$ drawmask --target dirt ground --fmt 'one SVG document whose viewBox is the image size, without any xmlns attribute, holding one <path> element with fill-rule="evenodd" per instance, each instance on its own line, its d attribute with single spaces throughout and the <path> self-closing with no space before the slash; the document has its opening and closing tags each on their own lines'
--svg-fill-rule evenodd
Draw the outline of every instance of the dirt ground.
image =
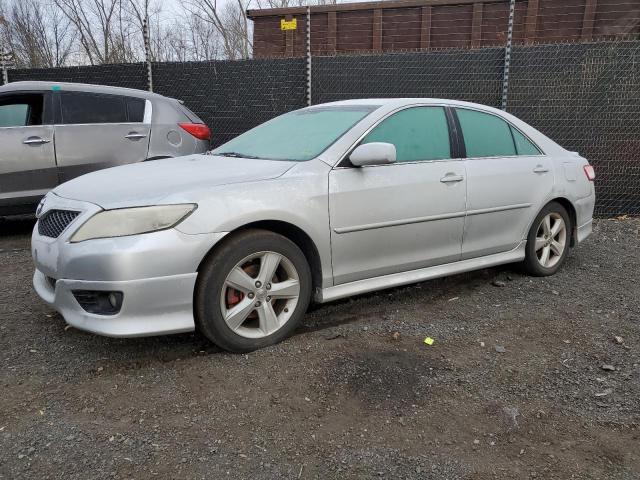
<svg viewBox="0 0 640 480">
<path fill-rule="evenodd" d="M 465 479 L 640 479 L 640 219 L 597 221 L 593 238 L 572 252 L 565 267 L 553 278 L 523 277 L 515 267 L 495 268 L 359 297 L 314 309 L 294 337 L 277 346 L 244 356 L 223 353 L 195 334 L 124 340 L 104 338 L 65 328 L 64 320 L 41 302 L 31 288 L 32 265 L 28 248 L 32 220 L 0 221 L 0 478 L 227 479 L 344 479 L 348 478 Z M 422 343 L 426 335 L 436 339 L 432 347 Z"/>
</svg>

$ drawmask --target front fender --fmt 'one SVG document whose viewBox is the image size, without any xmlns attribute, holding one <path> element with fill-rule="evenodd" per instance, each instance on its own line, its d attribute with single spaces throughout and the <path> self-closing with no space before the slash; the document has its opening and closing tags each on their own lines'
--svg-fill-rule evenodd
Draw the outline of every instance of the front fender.
<svg viewBox="0 0 640 480">
<path fill-rule="evenodd" d="M 274 179 L 216 187 L 214 191 L 197 199 L 198 209 L 176 228 L 184 233 L 193 234 L 231 232 L 252 223 L 267 221 L 277 221 L 291 224 L 305 232 L 314 243 L 319 254 L 323 273 L 327 271 L 328 278 L 323 278 L 323 284 L 331 281 L 330 235 L 328 205 L 328 184 L 326 175 L 306 175 L 290 177 L 286 176 Z"/>
</svg>

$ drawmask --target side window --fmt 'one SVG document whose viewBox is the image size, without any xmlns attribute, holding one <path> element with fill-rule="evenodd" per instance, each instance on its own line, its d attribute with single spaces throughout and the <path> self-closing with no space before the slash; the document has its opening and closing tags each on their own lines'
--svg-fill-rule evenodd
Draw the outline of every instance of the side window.
<svg viewBox="0 0 640 480">
<path fill-rule="evenodd" d="M 66 124 L 93 124 L 116 123 L 123 123 L 127 122 L 127 113 L 124 99 L 122 96 L 76 92 L 62 92 L 61 97 L 62 123 Z"/>
<path fill-rule="evenodd" d="M 447 159 L 451 158 L 451 152 L 448 126 L 444 108 L 440 107 L 414 107 L 397 112 L 379 124 L 365 137 L 362 143 L 383 142 L 394 144 L 396 148 L 398 162 L 409 162 L 414 161 Z"/>
<path fill-rule="evenodd" d="M 41 94 L 22 94 L 20 95 L 14 95 L 0 98 L 0 127 L 14 127 L 43 125 L 44 96 Z"/>
<path fill-rule="evenodd" d="M 530 141 L 518 130 L 512 127 L 511 126 L 511 130 L 515 144 L 517 153 L 519 155 L 527 156 L 540 155 L 541 153 L 539 149 Z"/>
<path fill-rule="evenodd" d="M 505 121 L 494 115 L 474 110 L 458 108 L 456 110 L 464 138 L 467 157 L 473 158 L 478 157 L 512 156 L 516 155 L 516 151 L 510 125 Z"/>
<path fill-rule="evenodd" d="M 145 107 L 146 103 L 144 99 L 130 97 L 126 97 L 126 101 L 128 117 L 128 121 L 131 122 L 140 123 L 144 121 Z"/>
</svg>

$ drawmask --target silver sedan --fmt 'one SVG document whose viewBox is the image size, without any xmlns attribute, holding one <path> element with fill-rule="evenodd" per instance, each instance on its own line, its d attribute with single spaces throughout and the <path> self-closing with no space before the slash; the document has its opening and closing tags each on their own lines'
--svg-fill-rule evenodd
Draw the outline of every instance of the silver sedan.
<svg viewBox="0 0 640 480">
<path fill-rule="evenodd" d="M 133 164 L 95 172 L 58 186 L 41 203 L 32 239 L 35 290 L 74 327 L 109 336 L 136 336 L 186 332 L 196 329 L 222 348 L 240 353 L 276 343 L 291 334 L 302 319 L 310 301 L 324 302 L 367 292 L 506 263 L 521 262 L 528 273 L 539 276 L 555 274 L 570 250 L 591 234 L 594 201 L 594 169 L 578 153 L 568 151 L 512 115 L 483 105 L 436 99 L 368 99 L 323 104 L 288 113 L 250 130 L 206 155 L 195 155 L 156 162 Z"/>
</svg>

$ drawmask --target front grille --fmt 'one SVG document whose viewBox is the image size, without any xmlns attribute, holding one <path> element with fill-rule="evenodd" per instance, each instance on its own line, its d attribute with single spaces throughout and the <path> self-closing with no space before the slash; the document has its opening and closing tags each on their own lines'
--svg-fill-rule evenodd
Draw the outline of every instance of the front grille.
<svg viewBox="0 0 640 480">
<path fill-rule="evenodd" d="M 41 235 L 53 238 L 57 238 L 79 214 L 81 212 L 68 210 L 51 210 L 43 215 L 38 222 L 38 233 Z"/>
</svg>

